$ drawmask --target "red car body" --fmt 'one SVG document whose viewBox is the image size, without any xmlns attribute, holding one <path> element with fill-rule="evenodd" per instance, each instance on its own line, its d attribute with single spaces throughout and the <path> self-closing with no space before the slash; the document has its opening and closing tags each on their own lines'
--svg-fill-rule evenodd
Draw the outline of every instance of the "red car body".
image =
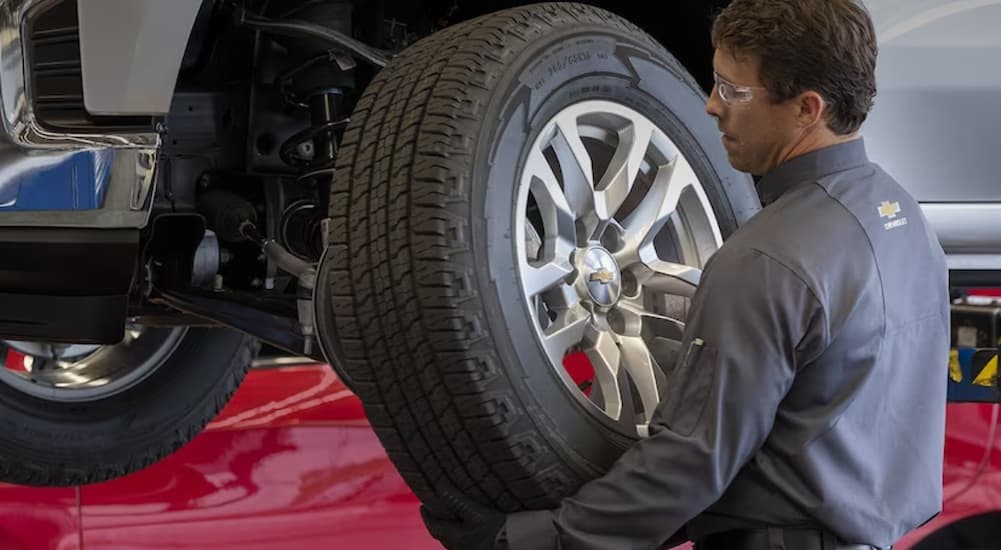
<svg viewBox="0 0 1001 550">
<path fill-rule="evenodd" d="M 0 485 L 0 549 L 81 549 L 241 549 L 340 548 L 430 550 L 442 547 L 427 534 L 419 517 L 418 502 L 394 469 L 365 419 L 360 403 L 325 365 L 297 364 L 254 369 L 228 406 L 204 433 L 166 460 L 130 476 L 110 482 L 74 488 L 56 489 Z M 906 550 L 928 534 L 962 518 L 1001 508 L 1001 453 L 991 437 L 998 422 L 997 405 L 956 404 L 949 407 L 944 481 L 945 505 L 942 515 L 903 539 L 897 549 Z"/>
<path fill-rule="evenodd" d="M 908 550 L 930 535 L 969 517 L 1001 512 L 1001 444 L 997 437 L 999 404 L 955 403 L 948 405 L 945 462 L 943 476 L 943 512 L 927 524 L 909 533 L 894 548 L 898 550 Z M 989 546 L 982 546 L 972 543 L 966 548 L 998 548 L 1001 543 L 1001 522 L 993 530 L 993 543 Z M 959 550 L 957 546 L 932 545 L 927 548 L 917 545 L 924 550 Z"/>
<path fill-rule="evenodd" d="M 0 549 L 80 549 L 250 549 L 335 548 L 440 550 L 441 546 L 427 534 L 418 514 L 419 503 L 399 476 L 366 421 L 359 401 L 342 385 L 326 365 L 293 365 L 252 370 L 231 402 L 207 430 L 175 454 L 150 468 L 114 481 L 75 488 L 57 489 L 0 485 Z"/>
</svg>

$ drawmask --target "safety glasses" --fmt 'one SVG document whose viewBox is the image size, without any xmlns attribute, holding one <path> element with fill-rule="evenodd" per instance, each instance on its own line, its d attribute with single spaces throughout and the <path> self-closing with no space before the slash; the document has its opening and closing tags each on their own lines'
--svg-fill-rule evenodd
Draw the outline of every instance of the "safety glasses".
<svg viewBox="0 0 1001 550">
<path fill-rule="evenodd" d="M 733 83 L 725 79 L 714 71 L 713 73 L 714 77 L 715 87 L 722 100 L 728 104 L 746 103 L 750 102 L 754 95 L 754 90 L 765 90 L 766 88 L 762 87 L 744 86 Z"/>
</svg>

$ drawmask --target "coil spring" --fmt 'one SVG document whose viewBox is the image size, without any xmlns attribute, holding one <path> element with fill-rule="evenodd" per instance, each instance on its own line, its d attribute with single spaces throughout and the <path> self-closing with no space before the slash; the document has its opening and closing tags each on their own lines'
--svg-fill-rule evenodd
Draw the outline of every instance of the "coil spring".
<svg viewBox="0 0 1001 550">
<path fill-rule="evenodd" d="M 347 125 L 350 120 L 349 116 L 326 120 L 315 120 L 320 117 L 313 113 L 313 125 L 291 136 L 282 142 L 279 148 L 279 157 L 286 165 L 300 170 L 299 181 L 327 174 L 332 175 L 338 147 L 337 131 Z M 332 50 L 325 53 L 315 56 L 278 76 L 277 83 L 284 101 L 291 106 L 310 109 L 311 105 L 304 101 L 293 91 L 292 84 L 294 77 L 301 72 L 320 63 L 333 63 L 335 58 Z M 329 154 L 323 154 L 314 147 L 318 140 L 330 145 Z M 304 156 L 301 150 L 305 144 L 311 144 L 313 148 L 312 155 Z"/>
<path fill-rule="evenodd" d="M 332 169 L 337 151 L 337 143 L 335 131 L 348 123 L 350 119 L 346 117 L 336 120 L 330 121 L 304 129 L 285 140 L 280 147 L 279 154 L 281 160 L 291 167 L 300 169 L 304 172 L 299 177 L 312 176 L 318 170 Z M 299 156 L 299 150 L 302 145 L 308 143 L 315 143 L 317 137 L 325 137 L 333 146 L 334 158 L 322 158 L 314 152 L 313 158 L 307 158 Z"/>
</svg>

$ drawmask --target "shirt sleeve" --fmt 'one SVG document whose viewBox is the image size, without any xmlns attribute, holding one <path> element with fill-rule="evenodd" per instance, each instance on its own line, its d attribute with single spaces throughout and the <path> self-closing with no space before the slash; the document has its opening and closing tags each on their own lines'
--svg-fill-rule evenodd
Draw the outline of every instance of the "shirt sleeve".
<svg viewBox="0 0 1001 550">
<path fill-rule="evenodd" d="M 604 476 L 587 483 L 555 509 L 510 514 L 495 547 L 514 550 L 603 550 L 657 548 L 679 531 L 685 523 L 716 501 L 755 452 L 763 445 L 772 427 L 780 403 L 790 388 L 798 366 L 819 355 L 827 344 L 827 325 L 823 308 L 806 283 L 786 266 L 757 250 L 721 251 L 712 259 L 694 299 L 682 344 L 683 352 L 668 380 L 668 386 L 650 424 L 650 436 L 632 445 Z"/>
</svg>

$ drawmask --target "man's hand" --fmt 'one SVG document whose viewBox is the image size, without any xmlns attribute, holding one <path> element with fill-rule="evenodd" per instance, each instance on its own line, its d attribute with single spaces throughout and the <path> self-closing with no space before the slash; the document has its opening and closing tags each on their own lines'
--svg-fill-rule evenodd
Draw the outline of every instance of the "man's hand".
<svg viewBox="0 0 1001 550">
<path fill-rule="evenodd" d="M 421 515 L 430 534 L 450 550 L 494 550 L 496 536 L 505 525 L 506 515 L 498 511 L 487 508 L 464 496 L 453 487 L 446 486 L 440 494 L 440 500 L 455 517 L 441 517 L 422 505 L 420 510 Z"/>
</svg>

